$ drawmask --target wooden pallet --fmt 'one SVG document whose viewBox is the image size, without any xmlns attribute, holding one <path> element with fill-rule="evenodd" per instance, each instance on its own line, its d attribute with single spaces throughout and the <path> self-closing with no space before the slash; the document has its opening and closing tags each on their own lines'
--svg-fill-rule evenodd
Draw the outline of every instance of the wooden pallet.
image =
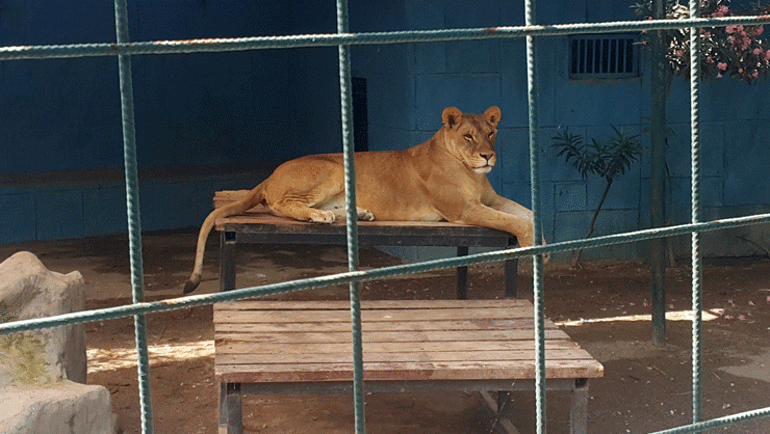
<svg viewBox="0 0 770 434">
<path fill-rule="evenodd" d="M 502 300 L 454 300 L 362 301 L 362 321 L 365 387 L 370 392 L 456 390 L 505 393 L 510 391 L 534 388 L 535 371 L 532 304 L 525 300 L 506 299 Z M 329 393 L 350 391 L 353 375 L 350 303 L 343 301 L 239 301 L 215 305 L 214 315 L 216 356 L 215 361 L 216 378 L 224 386 L 220 408 L 220 432 L 241 432 L 240 395 L 246 393 Z M 603 376 L 603 367 L 550 321 L 545 321 L 546 373 L 548 389 L 570 390 L 573 394 L 571 433 L 585 433 L 587 424 L 587 379 Z M 510 420 L 502 416 L 501 425 L 516 433 Z"/>
</svg>

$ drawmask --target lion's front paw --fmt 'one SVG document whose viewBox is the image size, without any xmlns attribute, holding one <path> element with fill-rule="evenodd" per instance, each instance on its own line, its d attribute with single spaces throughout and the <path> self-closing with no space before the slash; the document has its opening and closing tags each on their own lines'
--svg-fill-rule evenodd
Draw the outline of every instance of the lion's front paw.
<svg viewBox="0 0 770 434">
<path fill-rule="evenodd" d="M 335 214 L 330 211 L 313 209 L 311 212 L 309 221 L 316 223 L 333 223 L 335 220 Z"/>
<path fill-rule="evenodd" d="M 365 221 L 372 221 L 376 220 L 374 215 L 371 211 L 366 209 L 358 208 L 357 210 L 357 214 L 358 220 Z"/>
</svg>

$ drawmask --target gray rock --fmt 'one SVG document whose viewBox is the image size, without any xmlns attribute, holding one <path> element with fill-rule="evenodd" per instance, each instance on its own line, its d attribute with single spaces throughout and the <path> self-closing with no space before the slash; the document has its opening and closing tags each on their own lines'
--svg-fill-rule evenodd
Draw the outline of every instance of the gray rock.
<svg viewBox="0 0 770 434">
<path fill-rule="evenodd" d="M 76 271 L 65 275 L 48 270 L 31 252 L 18 252 L 0 264 L 0 313 L 13 319 L 31 319 L 84 310 L 85 300 L 82 276 Z M 41 356 L 44 361 L 47 378 L 38 378 L 39 382 L 61 378 L 85 384 L 87 371 L 85 330 L 82 324 L 77 324 L 37 330 L 23 334 L 25 340 L 37 339 L 43 348 Z M 0 385 L 27 379 L 31 372 L 18 372 L 8 377 L 8 372 L 24 371 L 24 363 L 28 363 L 29 351 L 22 351 L 23 354 L 10 354 L 10 358 L 1 358 L 0 365 L 5 361 L 5 367 L 0 367 Z M 17 333 L 0 340 L 0 353 L 4 348 L 2 344 L 10 339 L 21 339 Z M 34 344 L 25 341 L 25 350 L 30 350 Z M 17 365 L 8 367 L 8 363 Z M 26 378 L 17 378 L 18 374 Z M 18 357 L 26 358 L 21 361 Z"/>
<path fill-rule="evenodd" d="M 44 386 L 14 385 L 0 386 L 0 400 L 3 404 L 0 408 L 0 434 L 115 434 L 115 419 L 112 413 L 109 391 L 100 385 L 86 385 L 64 380 Z"/>
<path fill-rule="evenodd" d="M 0 430 L 0 434 L 111 434 L 116 431 L 109 390 L 100 385 L 85 385 L 87 368 L 85 332 L 82 324 L 62 326 L 0 336 Z M 85 300 L 82 276 L 76 271 L 65 275 L 48 270 L 33 253 L 19 251 L 0 264 L 0 322 L 46 317 L 84 310 Z"/>
</svg>

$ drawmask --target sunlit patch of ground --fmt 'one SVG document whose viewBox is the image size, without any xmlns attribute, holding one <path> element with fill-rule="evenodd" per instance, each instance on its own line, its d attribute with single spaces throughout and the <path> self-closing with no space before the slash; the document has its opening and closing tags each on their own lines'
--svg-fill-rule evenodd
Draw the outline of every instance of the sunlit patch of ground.
<svg viewBox="0 0 770 434">
<path fill-rule="evenodd" d="M 182 361 L 197 358 L 214 356 L 214 341 L 201 341 L 152 345 L 147 346 L 151 366 L 159 364 Z M 137 367 L 137 354 L 136 347 L 131 348 L 113 348 L 109 349 L 99 348 L 91 348 L 87 349 L 88 365 L 88 374 L 133 367 Z"/>
</svg>

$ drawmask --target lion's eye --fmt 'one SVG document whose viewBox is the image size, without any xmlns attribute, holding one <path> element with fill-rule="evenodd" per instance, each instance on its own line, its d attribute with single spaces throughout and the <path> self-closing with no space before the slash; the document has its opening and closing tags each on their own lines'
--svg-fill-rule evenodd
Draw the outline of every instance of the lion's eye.
<svg viewBox="0 0 770 434">
<path fill-rule="evenodd" d="M 465 134 L 464 137 L 465 139 L 471 141 L 469 140 L 473 140 L 473 136 L 470 134 Z"/>
</svg>

